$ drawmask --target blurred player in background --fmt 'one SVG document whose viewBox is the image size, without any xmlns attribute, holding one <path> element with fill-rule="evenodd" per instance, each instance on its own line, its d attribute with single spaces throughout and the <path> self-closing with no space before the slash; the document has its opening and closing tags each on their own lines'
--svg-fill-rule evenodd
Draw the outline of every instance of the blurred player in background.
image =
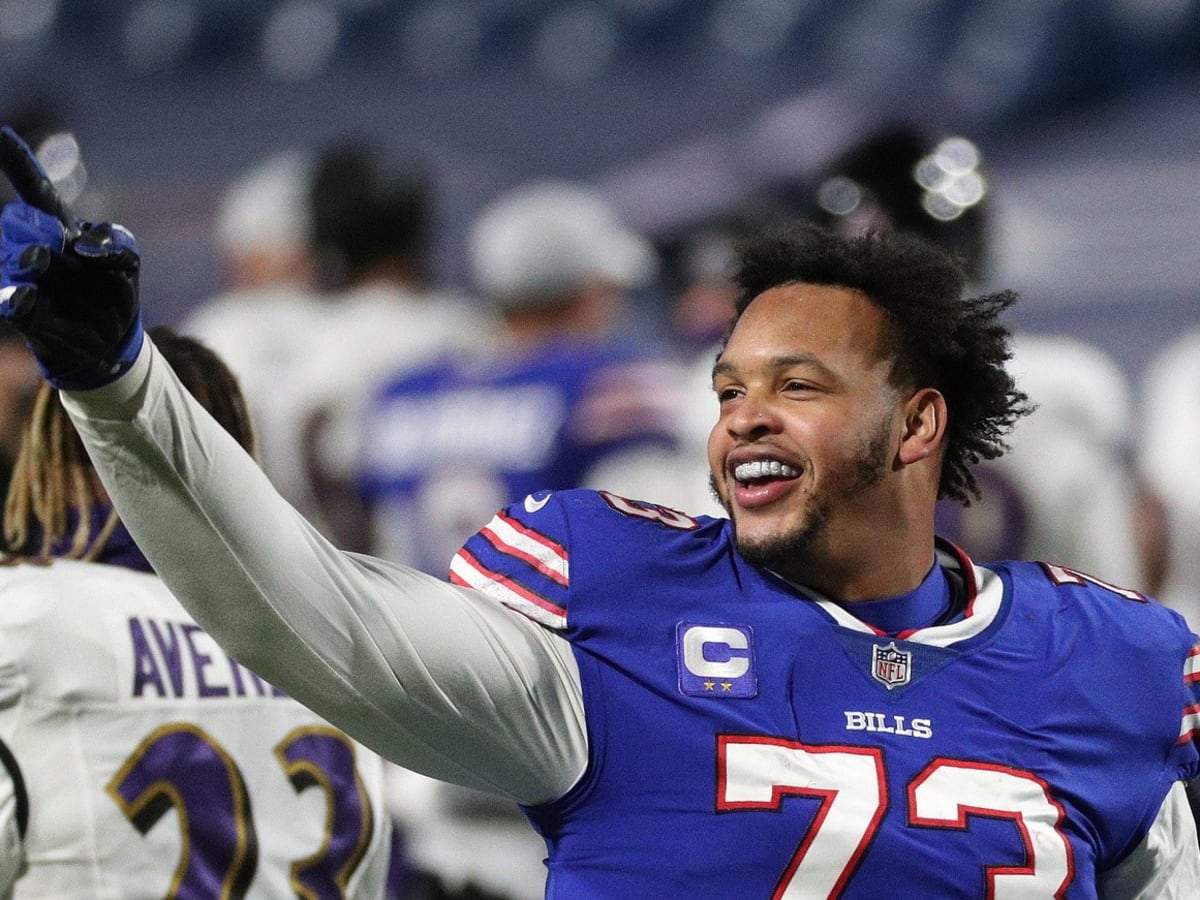
<svg viewBox="0 0 1200 900">
<path fill-rule="evenodd" d="M 1127 376 L 1107 354 L 1088 342 L 1061 335 L 1020 332 L 1014 338 L 1011 372 L 1038 407 L 1015 428 L 1004 458 L 980 466 L 981 499 L 968 508 L 941 506 L 940 527 L 972 552 L 989 559 L 1028 557 L 1063 563 L 1118 585 L 1144 585 L 1147 592 L 1158 585 L 1147 570 L 1139 537 L 1139 478 L 1132 464 L 1132 396 Z"/>
<path fill-rule="evenodd" d="M 1143 376 L 1141 425 L 1138 462 L 1146 480 L 1161 498 L 1169 524 L 1168 536 L 1167 575 L 1162 592 L 1165 600 L 1187 615 L 1195 628 L 1200 622 L 1200 449 L 1200 327 L 1178 337 L 1152 358 Z"/>
<path fill-rule="evenodd" d="M 225 654 L 168 593 L 115 514 L 54 391 L 44 383 L 23 437 L 21 454 L 5 508 L 4 534 L 11 551 L 0 571 L 0 890 L 23 898 L 284 897 L 383 897 L 391 828 L 383 806 L 382 761 Z M 159 327 L 151 335 L 190 392 L 251 453 L 253 432 L 235 379 L 204 346 Z"/>
<path fill-rule="evenodd" d="M 351 479 L 361 407 L 379 377 L 427 360 L 449 346 L 471 341 L 485 330 L 468 302 L 431 287 L 430 245 L 434 220 L 434 193 L 428 172 L 418 161 L 394 159 L 383 145 L 363 139 L 343 139 L 319 149 L 287 151 L 267 158 L 234 181 L 221 202 L 215 232 L 231 291 L 201 307 L 185 325 L 229 359 L 231 368 L 245 381 L 262 433 L 264 469 L 288 499 L 327 534 L 349 548 L 364 546 L 367 525 Z"/>
<path fill-rule="evenodd" d="M 982 156 L 976 144 L 958 135 L 935 140 L 916 127 L 900 124 L 881 127 L 845 149 L 813 181 L 812 196 L 805 204 L 817 222 L 844 234 L 895 230 L 918 236 L 939 245 L 959 259 L 972 283 L 978 284 L 987 280 L 991 224 Z"/>
<path fill-rule="evenodd" d="M 666 302 L 665 326 L 668 343 L 680 357 L 695 360 L 705 358 L 709 367 L 728 328 L 737 292 L 734 279 L 737 258 L 736 245 L 740 240 L 782 225 L 798 216 L 783 200 L 765 192 L 756 192 L 732 205 L 695 221 L 687 222 L 655 242 L 662 262 L 661 282 Z"/>
<path fill-rule="evenodd" d="M 237 376 L 253 415 L 263 468 L 283 495 L 306 515 L 319 519 L 320 509 L 309 484 L 300 437 L 309 403 L 314 358 L 323 351 L 317 340 L 323 313 L 313 282 L 315 264 L 312 242 L 311 190 L 313 163 L 310 153 L 299 149 L 277 152 L 255 163 L 230 183 L 219 200 L 214 227 L 214 241 L 225 291 L 197 305 L 181 328 L 217 351 Z"/>
<path fill-rule="evenodd" d="M 495 331 L 492 321 L 469 299 L 438 286 L 431 255 L 437 201 L 430 171 L 416 159 L 396 159 L 383 145 L 363 140 L 348 140 L 326 147 L 319 156 L 312 184 L 312 237 L 323 316 L 315 336 L 321 346 L 310 355 L 308 409 L 299 441 L 306 454 L 306 469 L 326 530 L 343 548 L 362 549 L 369 545 L 370 527 L 354 481 L 367 402 L 383 382 L 452 351 L 470 355 Z"/>
<path fill-rule="evenodd" d="M 660 351 L 622 336 L 630 291 L 649 284 L 658 266 L 649 242 L 622 225 L 596 192 L 572 182 L 540 182 L 515 188 L 484 209 L 470 230 L 469 249 L 475 284 L 503 323 L 486 349 L 443 356 L 435 365 L 394 378 L 377 394 L 366 417 L 359 483 L 373 520 L 374 552 L 441 576 L 462 542 L 494 511 L 542 486 L 554 489 L 598 485 L 622 493 L 643 463 L 642 452 L 655 453 L 674 446 L 669 423 L 680 395 L 677 372 Z"/>
</svg>

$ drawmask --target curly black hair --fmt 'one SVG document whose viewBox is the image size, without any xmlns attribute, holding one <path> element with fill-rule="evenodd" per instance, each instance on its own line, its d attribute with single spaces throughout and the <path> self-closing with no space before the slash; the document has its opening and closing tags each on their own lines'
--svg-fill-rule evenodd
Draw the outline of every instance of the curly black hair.
<svg viewBox="0 0 1200 900">
<path fill-rule="evenodd" d="M 965 296 L 967 276 L 961 261 L 939 247 L 913 235 L 871 232 L 844 238 L 818 225 L 804 222 L 743 240 L 738 245 L 739 266 L 735 279 L 739 292 L 725 341 L 753 298 L 774 287 L 794 283 L 829 285 L 860 291 L 885 312 L 890 327 L 885 330 L 883 351 L 893 356 L 892 381 L 900 387 L 931 386 L 943 394 L 948 408 L 947 443 L 938 496 L 967 504 L 981 496 L 971 468 L 981 460 L 998 458 L 1008 448 L 1004 439 L 1018 419 L 1033 409 L 1026 394 L 1019 390 L 1004 364 L 1011 358 L 1010 331 L 998 321 L 1000 314 L 1018 299 L 1012 290 L 972 298 Z"/>
</svg>

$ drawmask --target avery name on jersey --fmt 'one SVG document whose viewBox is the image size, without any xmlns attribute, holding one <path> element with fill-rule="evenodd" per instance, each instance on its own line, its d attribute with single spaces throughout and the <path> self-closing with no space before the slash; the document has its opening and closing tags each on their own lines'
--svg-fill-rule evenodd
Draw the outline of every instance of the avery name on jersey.
<svg viewBox="0 0 1200 900">
<path fill-rule="evenodd" d="M 901 736 L 928 739 L 933 736 L 932 721 L 926 718 L 914 718 L 908 721 L 905 716 L 863 711 L 844 711 L 847 731 L 860 731 L 891 734 Z"/>
<path fill-rule="evenodd" d="M 147 617 L 131 616 L 128 621 L 132 650 L 132 697 L 204 699 L 238 697 L 282 697 L 286 695 L 221 651 L 212 638 L 195 623 L 165 621 Z"/>
</svg>

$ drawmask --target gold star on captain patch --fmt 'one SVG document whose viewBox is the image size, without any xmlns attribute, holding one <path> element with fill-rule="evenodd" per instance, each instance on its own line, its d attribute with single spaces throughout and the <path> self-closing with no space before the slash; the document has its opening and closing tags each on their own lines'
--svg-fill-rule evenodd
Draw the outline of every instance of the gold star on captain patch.
<svg viewBox="0 0 1200 900">
<path fill-rule="evenodd" d="M 722 682 L 721 686 L 723 691 L 730 691 L 732 688 L 732 682 Z"/>
<path fill-rule="evenodd" d="M 704 686 L 705 690 L 710 691 L 714 690 L 715 686 L 715 683 L 711 681 L 704 681 Z"/>
</svg>

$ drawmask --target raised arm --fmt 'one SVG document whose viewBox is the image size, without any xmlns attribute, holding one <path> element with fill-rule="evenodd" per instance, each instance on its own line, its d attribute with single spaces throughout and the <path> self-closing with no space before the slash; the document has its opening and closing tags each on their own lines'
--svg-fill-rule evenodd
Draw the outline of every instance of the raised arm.
<svg viewBox="0 0 1200 900">
<path fill-rule="evenodd" d="M 185 390 L 142 332 L 137 292 L 138 250 L 131 233 L 115 225 L 65 225 L 50 187 L 25 171 L 37 161 L 9 147 L 0 160 L 23 199 L 7 206 L 0 218 L 0 314 L 21 330 L 49 380 L 55 384 L 123 520 L 166 584 L 228 653 L 389 759 L 425 774 L 502 794 L 529 804 L 561 795 L 579 778 L 587 755 L 578 672 L 566 640 L 476 594 L 402 567 L 338 551 L 278 495 L 260 469 Z M 19 140 L 7 131 L 0 141 Z"/>
</svg>

